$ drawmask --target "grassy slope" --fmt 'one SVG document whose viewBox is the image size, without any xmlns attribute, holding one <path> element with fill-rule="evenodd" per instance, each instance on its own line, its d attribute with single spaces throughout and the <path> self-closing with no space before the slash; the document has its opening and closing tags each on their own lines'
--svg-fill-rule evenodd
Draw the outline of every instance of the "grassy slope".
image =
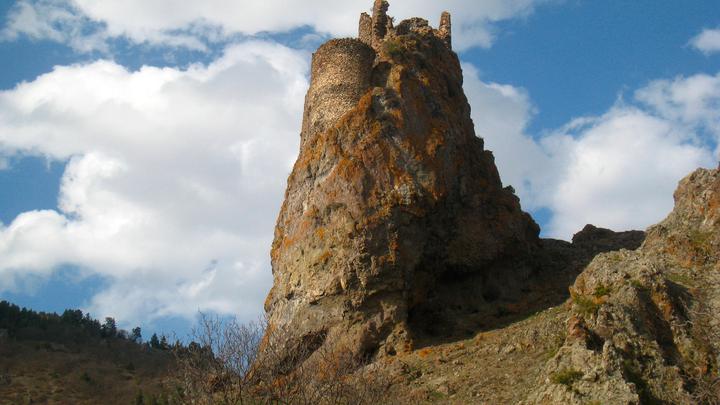
<svg viewBox="0 0 720 405">
<path fill-rule="evenodd" d="M 487 404 L 509 404 L 519 402 L 535 383 L 544 365 L 563 343 L 565 336 L 565 320 L 569 311 L 565 304 L 538 313 L 524 320 L 517 321 L 501 328 L 479 333 L 472 338 L 444 344 L 429 346 L 397 359 L 394 366 L 401 377 L 394 393 L 398 396 L 414 403 Z"/>
<path fill-rule="evenodd" d="M 171 357 L 169 353 L 144 347 L 120 340 L 98 340 L 89 344 L 60 344 L 43 341 L 15 341 L 11 340 L 0 341 L 0 404 L 28 404 L 32 403 L 55 404 L 134 404 L 138 393 L 157 394 L 163 390 L 162 379 L 167 373 L 171 364 Z"/>
</svg>

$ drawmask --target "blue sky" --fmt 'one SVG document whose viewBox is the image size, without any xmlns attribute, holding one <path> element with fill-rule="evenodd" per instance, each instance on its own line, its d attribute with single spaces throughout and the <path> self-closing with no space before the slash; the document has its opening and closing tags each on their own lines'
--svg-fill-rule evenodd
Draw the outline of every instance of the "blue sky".
<svg viewBox="0 0 720 405">
<path fill-rule="evenodd" d="M 269 246 L 287 175 L 297 153 L 301 111 L 311 53 L 325 38 L 352 35 L 359 13 L 368 9 L 370 1 L 215 2 L 48 0 L 0 1 L 0 222 L 0 297 L 41 310 L 61 311 L 67 307 L 81 307 L 98 317 L 114 315 L 125 328 L 140 324 L 147 331 L 186 331 L 198 310 L 238 315 L 242 320 L 257 317 L 270 284 Z M 587 222 L 616 229 L 643 228 L 661 219 L 671 209 L 674 184 L 695 167 L 717 165 L 720 128 L 720 8 L 712 1 L 620 1 L 560 0 L 411 1 L 391 1 L 390 14 L 401 18 L 418 15 L 435 23 L 443 6 L 454 13 L 455 46 L 463 62 L 466 89 L 478 133 L 495 153 L 503 181 L 516 187 L 524 206 L 542 226 L 544 235 L 567 239 Z"/>
</svg>

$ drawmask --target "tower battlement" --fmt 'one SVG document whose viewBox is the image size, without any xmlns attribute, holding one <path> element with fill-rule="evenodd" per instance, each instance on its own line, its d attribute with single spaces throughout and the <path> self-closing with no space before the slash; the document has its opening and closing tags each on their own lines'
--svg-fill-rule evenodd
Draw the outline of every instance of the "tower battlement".
<svg viewBox="0 0 720 405">
<path fill-rule="evenodd" d="M 443 41 L 450 49 L 451 43 L 450 13 L 446 12 L 442 14 L 438 29 L 433 29 L 424 18 L 412 18 L 404 20 L 395 27 L 393 18 L 387 15 L 389 5 L 386 0 L 375 0 L 371 15 L 365 12 L 360 15 L 358 38 L 333 39 L 319 47 L 313 55 L 311 71 L 311 85 L 306 97 L 303 121 L 302 142 L 331 127 L 346 113 L 352 109 L 360 99 L 372 86 L 373 69 L 378 55 L 382 53 L 384 45 L 388 40 L 413 33 L 434 36 Z"/>
<path fill-rule="evenodd" d="M 426 29 L 431 29 L 436 36 L 444 41 L 447 46 L 451 48 L 451 16 L 449 12 L 445 11 L 441 14 L 440 22 L 438 27 L 435 31 L 428 25 L 426 20 L 415 18 L 403 21 L 399 24 L 397 30 L 394 26 L 394 19 L 387 14 L 389 6 L 388 0 L 375 0 L 372 12 L 372 16 L 366 13 L 361 13 L 359 24 L 359 39 L 363 42 L 372 47 L 377 51 L 386 38 L 396 35 L 402 35 L 407 33 L 408 28 L 411 30 L 416 27 L 422 27 Z M 424 24 L 420 23 L 422 21 L 426 22 Z M 404 30 L 399 28 L 404 26 Z"/>
</svg>

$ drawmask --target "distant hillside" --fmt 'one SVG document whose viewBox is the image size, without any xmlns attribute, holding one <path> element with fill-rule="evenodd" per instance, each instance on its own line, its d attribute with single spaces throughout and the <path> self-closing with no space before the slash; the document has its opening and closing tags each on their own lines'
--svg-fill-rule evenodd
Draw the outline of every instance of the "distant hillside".
<svg viewBox="0 0 720 405">
<path fill-rule="evenodd" d="M 62 315 L 36 312 L 2 300 L 0 304 L 0 404 L 165 404 L 169 389 L 164 383 L 173 362 L 169 345 L 154 336 L 151 342 L 143 343 L 139 327 L 129 332 L 116 329 L 114 318 L 107 318 L 103 324 L 78 310 L 66 310 Z"/>
</svg>

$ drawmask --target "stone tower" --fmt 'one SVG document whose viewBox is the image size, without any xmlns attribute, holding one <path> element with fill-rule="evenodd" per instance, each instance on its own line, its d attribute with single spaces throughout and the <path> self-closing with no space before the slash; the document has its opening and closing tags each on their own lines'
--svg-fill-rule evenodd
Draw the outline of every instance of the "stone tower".
<svg viewBox="0 0 720 405">
<path fill-rule="evenodd" d="M 274 284 L 265 304 L 272 331 L 282 331 L 280 345 L 290 353 L 300 345 L 310 345 L 309 356 L 318 347 L 346 347 L 359 357 L 389 356 L 411 349 L 417 340 L 431 332 L 425 327 L 441 318 L 451 319 L 450 310 L 483 305 L 484 297 L 499 296 L 515 279 L 527 277 L 527 271 L 498 265 L 527 254 L 537 246 L 539 228 L 520 208 L 519 201 L 510 189 L 503 189 L 491 152 L 485 151 L 482 139 L 475 135 L 468 102 L 463 92 L 460 62 L 451 48 L 450 14 L 444 12 L 438 29 L 432 28 L 425 19 L 413 18 L 394 25 L 386 1 L 375 0 L 372 16 L 362 13 L 359 25 L 359 38 L 332 40 L 321 46 L 313 56 L 311 85 L 306 97 L 299 157 L 288 180 L 286 196 L 278 219 L 271 254 Z"/>
</svg>

